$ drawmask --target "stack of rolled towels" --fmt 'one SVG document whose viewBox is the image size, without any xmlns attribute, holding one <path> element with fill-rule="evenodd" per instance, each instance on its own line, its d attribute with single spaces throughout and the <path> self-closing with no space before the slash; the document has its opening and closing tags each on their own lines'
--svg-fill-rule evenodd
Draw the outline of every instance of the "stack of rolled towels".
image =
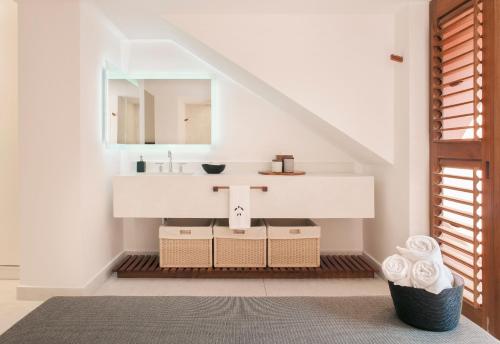
<svg viewBox="0 0 500 344">
<path fill-rule="evenodd" d="M 449 268 L 444 265 L 439 245 L 436 240 L 428 236 L 420 235 L 409 237 L 406 243 L 405 247 L 396 247 L 399 254 L 395 254 L 385 259 L 382 265 L 382 269 L 385 276 L 388 280 L 399 286 L 410 287 L 424 289 L 430 293 L 439 294 L 442 290 L 453 287 L 453 276 Z"/>
</svg>

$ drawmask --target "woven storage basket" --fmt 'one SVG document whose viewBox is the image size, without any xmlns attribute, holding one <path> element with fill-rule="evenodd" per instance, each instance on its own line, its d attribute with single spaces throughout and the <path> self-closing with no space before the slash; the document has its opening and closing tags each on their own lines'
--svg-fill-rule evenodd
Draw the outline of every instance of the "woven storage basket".
<svg viewBox="0 0 500 344">
<path fill-rule="evenodd" d="M 212 249 L 213 231 L 212 233 L 213 220 L 209 219 L 167 219 L 165 225 L 160 227 L 159 231 L 160 249 L 160 267 L 164 268 L 171 267 L 183 267 L 187 268 L 206 267 L 212 267 Z"/>
<path fill-rule="evenodd" d="M 267 219 L 266 224 L 268 231 L 268 265 L 271 267 L 320 267 L 320 242 L 321 228 L 309 219 Z"/>
<path fill-rule="evenodd" d="M 389 287 L 397 315 L 404 322 L 414 327 L 425 330 L 440 332 L 452 330 L 458 325 L 461 313 L 464 281 L 460 276 L 454 274 L 454 287 L 444 290 L 439 294 L 434 294 L 421 289 L 398 286 L 389 281 Z"/>
<path fill-rule="evenodd" d="M 214 230 L 214 267 L 266 267 L 266 228 L 263 220 L 252 219 L 251 228 L 238 230 L 228 228 L 228 219 L 221 219 L 215 221 Z"/>
</svg>

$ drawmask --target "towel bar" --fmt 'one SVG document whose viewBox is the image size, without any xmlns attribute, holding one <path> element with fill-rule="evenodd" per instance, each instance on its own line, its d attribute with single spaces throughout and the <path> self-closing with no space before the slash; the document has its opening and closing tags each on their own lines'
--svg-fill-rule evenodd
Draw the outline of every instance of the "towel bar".
<svg viewBox="0 0 500 344">
<path fill-rule="evenodd" d="M 259 189 L 263 192 L 267 192 L 268 191 L 268 187 L 266 186 L 251 186 L 250 189 Z M 222 189 L 229 189 L 229 186 L 213 186 L 213 192 L 217 192 Z"/>
</svg>

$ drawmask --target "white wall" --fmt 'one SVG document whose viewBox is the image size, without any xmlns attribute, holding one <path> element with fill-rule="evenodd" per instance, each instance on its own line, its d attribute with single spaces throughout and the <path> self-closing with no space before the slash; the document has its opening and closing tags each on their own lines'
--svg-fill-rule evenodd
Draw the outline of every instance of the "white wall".
<svg viewBox="0 0 500 344">
<path fill-rule="evenodd" d="M 122 250 L 121 221 L 113 220 L 111 208 L 111 176 L 119 172 L 119 154 L 104 149 L 102 135 L 101 73 L 105 58 L 119 64 L 121 57 L 120 35 L 87 3 L 74 0 L 51 0 L 41 1 L 19 0 L 19 77 L 20 87 L 19 140 L 21 191 L 21 208 L 20 225 L 22 245 L 21 260 L 21 298 L 31 288 L 82 288 Z"/>
<path fill-rule="evenodd" d="M 77 1 L 42 1 L 19 1 L 19 144 L 21 188 L 20 192 L 21 204 L 20 226 L 22 247 L 21 254 L 21 284 L 31 286 L 54 286 L 77 287 L 83 284 L 83 241 L 80 207 L 80 102 L 79 5 Z"/>
<path fill-rule="evenodd" d="M 429 29 L 428 18 L 429 9 L 428 4 L 424 3 L 419 4 L 415 3 L 408 6 L 409 16 L 409 49 L 410 53 L 409 68 L 410 81 L 409 86 L 409 145 L 410 149 L 409 164 L 409 185 L 410 201 L 409 225 L 410 235 L 419 234 L 429 234 L 429 217 L 429 118 L 428 109 L 429 99 L 428 53 L 429 49 L 428 33 Z"/>
<path fill-rule="evenodd" d="M 375 175 L 375 219 L 364 219 L 364 250 L 380 263 L 387 256 L 394 253 L 396 245 L 402 245 L 411 234 L 429 234 L 428 193 L 428 162 L 429 158 L 428 141 L 428 3 L 412 3 L 401 8 L 396 15 L 396 52 L 404 56 L 405 62 L 397 66 L 395 74 L 395 160 L 392 166 L 367 166 L 363 172 Z"/>
<path fill-rule="evenodd" d="M 393 63 L 388 60 L 394 46 L 394 17 L 392 13 L 375 12 L 371 13 L 330 13 L 325 14 L 295 13 L 274 14 L 262 13 L 184 13 L 166 13 L 165 18 L 174 25 L 296 102 L 314 114 L 320 117 L 387 161 L 392 162 L 394 157 L 394 119 Z"/>
<path fill-rule="evenodd" d="M 18 149 L 17 145 L 18 135 L 18 109 L 17 88 L 18 84 L 17 67 L 18 63 L 17 44 L 17 3 L 13 0 L 1 0 L 0 5 L 0 167 L 0 265 L 19 265 L 19 258 L 18 189 Z"/>
<path fill-rule="evenodd" d="M 136 149 L 123 153 L 122 174 L 132 173 L 140 154 L 143 154 L 146 161 L 167 161 L 166 150 L 171 148 L 176 162 L 185 161 L 193 162 L 186 169 L 199 169 L 199 162 L 214 161 L 229 163 L 228 171 L 255 171 L 268 165 L 275 154 L 288 153 L 294 154 L 298 163 L 306 170 L 352 172 L 354 162 L 351 157 L 329 141 L 303 125 L 296 119 L 262 98 L 240 85 L 170 41 L 133 41 L 129 44 L 128 73 L 139 73 L 197 74 L 201 75 L 212 74 L 215 78 L 215 100 L 213 118 L 214 122 L 213 145 L 208 148 L 190 148 L 174 146 L 159 148 L 152 147 Z M 362 221 L 358 219 L 346 219 L 344 220 L 323 220 L 322 224 L 325 229 L 322 247 L 323 251 L 362 251 Z M 156 251 L 158 244 L 157 235 L 159 220 L 127 219 L 124 223 L 125 249 L 135 251 Z M 153 164 L 148 164 L 148 168 L 158 168 Z"/>
<path fill-rule="evenodd" d="M 103 140 L 103 129 L 102 76 L 106 61 L 118 66 L 121 62 L 121 41 L 123 37 L 92 4 L 84 1 L 80 6 L 80 179 L 81 195 L 80 193 L 83 241 L 84 271 L 84 281 L 88 281 L 123 250 L 122 220 L 112 218 L 112 192 L 111 177 L 119 173 L 120 161 L 120 152 L 106 149 Z"/>
<path fill-rule="evenodd" d="M 214 123 L 213 144 L 208 148 L 191 148 L 171 146 L 177 161 L 212 161 L 235 162 L 270 162 L 274 155 L 290 152 L 294 154 L 298 161 L 307 162 L 323 162 L 354 163 L 353 159 L 341 149 L 310 129 L 305 127 L 296 119 L 234 81 L 228 76 L 222 73 L 170 41 L 132 41 L 129 45 L 129 52 L 127 73 L 163 73 L 173 75 L 212 75 L 215 79 L 214 91 L 213 118 Z M 166 158 L 166 147 L 156 149 L 150 146 L 146 152 L 155 159 Z M 128 152 L 133 162 L 144 149 L 140 148 Z"/>
</svg>

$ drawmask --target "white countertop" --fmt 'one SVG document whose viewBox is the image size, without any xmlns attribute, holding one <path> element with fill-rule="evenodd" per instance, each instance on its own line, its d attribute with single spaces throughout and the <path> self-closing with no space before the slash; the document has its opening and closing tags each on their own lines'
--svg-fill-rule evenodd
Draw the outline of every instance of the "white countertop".
<svg viewBox="0 0 500 344">
<path fill-rule="evenodd" d="M 189 173 L 171 173 L 162 173 L 150 172 L 140 173 L 134 172 L 136 173 L 129 173 L 125 174 L 117 175 L 117 177 L 129 177 L 133 176 L 142 177 L 206 177 L 210 178 L 223 177 L 251 177 L 274 178 L 287 178 L 291 179 L 295 178 L 312 177 L 368 177 L 369 175 L 350 173 L 336 172 L 332 173 L 326 172 L 317 172 L 307 173 L 304 175 L 297 175 L 293 176 L 289 175 L 263 175 L 256 172 L 236 172 L 216 174 L 209 174 L 201 172 Z"/>
</svg>

